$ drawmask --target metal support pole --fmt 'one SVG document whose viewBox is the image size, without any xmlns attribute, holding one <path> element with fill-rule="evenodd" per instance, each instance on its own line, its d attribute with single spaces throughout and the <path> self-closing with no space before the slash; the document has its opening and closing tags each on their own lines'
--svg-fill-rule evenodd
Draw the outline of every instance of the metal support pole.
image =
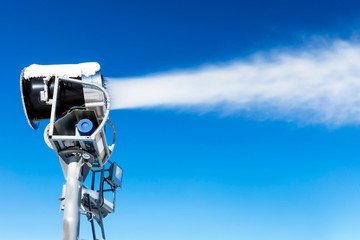
<svg viewBox="0 0 360 240">
<path fill-rule="evenodd" d="M 63 233 L 62 240 L 78 240 L 80 223 L 80 215 L 81 193 L 83 181 L 82 177 L 80 173 L 81 169 L 80 165 L 82 161 L 80 161 L 74 157 L 69 163 L 67 169 L 67 179 L 66 188 L 65 203 L 63 223 Z"/>
</svg>

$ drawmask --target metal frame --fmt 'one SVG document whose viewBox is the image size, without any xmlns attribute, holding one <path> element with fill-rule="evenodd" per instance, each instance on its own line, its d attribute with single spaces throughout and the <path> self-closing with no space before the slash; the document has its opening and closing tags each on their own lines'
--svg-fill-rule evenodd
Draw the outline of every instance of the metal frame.
<svg viewBox="0 0 360 240">
<path fill-rule="evenodd" d="M 93 83 L 88 83 L 81 80 L 74 79 L 70 78 L 59 77 L 55 77 L 53 98 L 51 112 L 50 120 L 48 137 L 51 144 L 57 155 L 59 151 L 56 143 L 61 147 L 64 141 L 77 141 L 79 142 L 92 141 L 97 153 L 98 153 L 97 157 L 99 166 L 93 166 L 93 168 L 103 168 L 103 166 L 109 158 L 112 150 L 107 147 L 106 148 L 107 144 L 104 129 L 105 125 L 108 120 L 110 109 L 110 98 L 108 94 L 104 88 Z M 106 108 L 104 116 L 100 124 L 91 136 L 76 136 L 58 135 L 54 135 L 54 127 L 56 119 L 56 111 L 58 95 L 59 85 L 59 81 L 81 84 L 86 87 L 87 86 L 94 87 L 102 91 L 106 98 L 105 106 Z M 104 157 L 101 157 L 101 152 L 99 152 L 98 146 L 95 140 L 100 137 L 104 142 L 103 143 L 105 152 Z"/>
<path fill-rule="evenodd" d="M 102 208 L 101 208 L 104 203 L 103 191 L 104 192 L 109 192 L 109 191 L 113 192 L 113 210 L 115 213 L 116 194 L 116 190 L 117 188 L 111 185 L 104 176 L 104 172 L 108 172 L 110 170 L 108 169 L 103 169 L 99 170 L 91 170 L 92 174 L 91 186 L 91 190 L 98 192 L 99 196 L 96 202 L 96 209 L 93 209 L 91 202 L 90 195 L 88 194 L 84 194 L 87 199 L 89 211 L 85 210 L 87 209 L 82 209 L 86 215 L 91 225 L 93 237 L 94 240 L 96 240 L 96 233 L 94 224 L 93 220 L 95 219 L 97 222 L 101 230 L 102 239 L 105 239 L 105 233 L 103 221 Z M 95 190 L 95 186 L 96 174 L 97 173 L 101 172 L 100 177 L 100 181 L 99 190 Z M 104 182 L 106 182 L 112 187 L 109 189 L 104 189 Z M 95 210 L 97 213 L 98 217 L 94 215 Z"/>
<path fill-rule="evenodd" d="M 113 209 L 115 210 L 116 189 L 111 185 L 111 189 L 103 189 L 103 185 L 106 180 L 104 177 L 105 165 L 108 160 L 114 148 L 116 137 L 115 129 L 112 123 L 108 120 L 110 109 L 110 99 L 108 94 L 104 88 L 96 84 L 76 79 L 61 77 L 55 77 L 53 98 L 51 100 L 52 105 L 51 110 L 50 122 L 48 126 L 45 130 L 45 136 L 47 136 L 49 142 L 56 153 L 62 166 L 66 181 L 61 200 L 64 211 L 63 230 L 63 240 L 77 240 L 79 235 L 80 219 L 80 211 L 82 210 L 87 217 L 91 224 L 94 240 L 96 239 L 95 229 L 93 219 L 97 221 L 101 229 L 102 235 L 102 239 L 105 239 L 105 235 L 102 212 L 102 205 L 104 204 L 103 191 L 113 191 L 114 195 L 113 202 Z M 99 102 L 86 104 L 86 108 L 100 107 L 104 107 L 104 115 L 101 119 L 100 123 L 94 132 L 89 136 L 76 136 L 60 135 L 54 134 L 54 129 L 56 122 L 56 112 L 60 81 L 81 84 L 85 87 L 95 88 L 103 92 L 105 99 L 104 103 Z M 92 208 L 91 197 L 88 193 L 84 195 L 88 202 L 88 210 L 82 206 L 82 190 L 84 179 L 82 175 L 82 170 L 85 163 L 89 166 L 93 174 L 92 185 L 91 189 L 94 190 L 95 173 L 101 172 L 100 183 L 98 193 L 98 197 L 96 201 L 97 209 Z M 65 142 L 78 142 L 80 146 L 84 146 L 88 141 L 92 142 L 95 149 L 95 155 L 84 150 L 70 150 L 65 147 Z M 104 127 L 107 122 L 113 129 L 114 135 L 112 144 L 109 148 L 107 144 Z M 102 141 L 103 149 L 99 149 L 99 141 Z M 98 217 L 94 215 L 96 210 Z M 88 153 L 87 157 L 84 156 Z"/>
</svg>

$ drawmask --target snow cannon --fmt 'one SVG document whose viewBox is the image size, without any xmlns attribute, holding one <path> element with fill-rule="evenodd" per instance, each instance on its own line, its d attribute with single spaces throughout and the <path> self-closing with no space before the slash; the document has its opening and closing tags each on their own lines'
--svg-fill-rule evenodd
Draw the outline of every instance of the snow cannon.
<svg viewBox="0 0 360 240">
<path fill-rule="evenodd" d="M 63 229 L 63 240 L 79 240 L 80 212 L 86 215 L 92 226 L 93 235 L 96 240 L 94 220 L 98 223 L 102 234 L 102 239 L 105 239 L 103 218 L 115 211 L 115 191 L 121 186 L 122 170 L 120 166 L 109 160 L 115 145 L 116 134 L 114 126 L 109 120 L 110 104 L 110 99 L 105 87 L 99 64 L 94 62 L 88 63 L 56 65 L 31 65 L 22 70 L 20 80 L 21 97 L 26 118 L 30 126 L 34 129 L 38 129 L 41 120 L 51 120 L 44 130 L 44 136 L 46 144 L 55 151 L 60 162 L 66 181 L 64 185 L 61 198 L 61 208 L 64 212 Z M 112 129 L 112 145 L 108 145 L 105 130 L 107 123 Z M 90 172 L 92 175 L 91 188 L 82 185 Z M 109 201 L 104 198 L 104 192 L 113 192 L 113 201 Z M 99 183 L 95 184 L 97 178 Z"/>
<path fill-rule="evenodd" d="M 100 65 L 97 63 L 83 63 L 79 64 L 47 65 L 38 65 L 34 64 L 22 70 L 20 82 L 23 106 L 29 125 L 36 130 L 39 126 L 39 120 L 50 119 L 55 83 L 55 78 L 70 78 L 78 81 L 59 81 L 58 88 L 58 93 L 56 105 L 56 118 L 60 117 L 72 107 L 77 106 L 91 107 L 95 103 L 104 103 L 104 94 L 95 88 L 88 85 L 85 88 L 85 83 L 95 84 L 99 87 L 104 87 L 103 77 L 100 72 Z M 99 110 L 97 114 L 104 115 Z"/>
</svg>

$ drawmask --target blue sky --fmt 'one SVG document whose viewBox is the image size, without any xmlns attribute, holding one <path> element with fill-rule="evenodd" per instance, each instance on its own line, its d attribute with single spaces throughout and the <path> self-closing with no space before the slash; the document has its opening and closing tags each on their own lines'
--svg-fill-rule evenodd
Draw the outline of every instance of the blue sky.
<svg viewBox="0 0 360 240">
<path fill-rule="evenodd" d="M 105 224 L 108 239 L 161 239 L 282 240 L 312 239 L 321 240 L 354 240 L 360 238 L 360 156 L 358 145 L 360 130 L 358 126 L 349 126 L 333 129 L 320 125 L 302 125 L 284 121 L 254 120 L 240 114 L 224 117 L 214 113 L 199 114 L 172 110 L 134 110 L 113 110 L 110 117 L 118 131 L 118 141 L 112 159 L 124 168 L 123 187 L 118 193 L 116 214 L 106 217 Z M 0 174 L 1 205 L 0 239 L 61 239 L 62 214 L 58 212 L 63 176 L 54 152 L 47 148 L 43 140 L 44 122 L 36 132 L 27 125 L 20 98 L 19 77 L 21 69 L 33 63 L 46 64 L 77 63 L 91 61 L 100 62 L 105 77 L 130 77 L 161 71 L 186 68 L 247 57 L 252 53 L 277 48 L 298 48 L 316 37 L 357 41 L 360 22 L 360 3 L 356 1 L 210 1 L 107 1 L 101 3 L 93 1 L 59 1 L 50 3 L 46 1 L 3 2 L 0 12 L 0 63 L 3 81 L 3 92 L 0 96 L 3 105 Z M 81 236 L 90 239 L 88 222 L 83 221 Z"/>
</svg>

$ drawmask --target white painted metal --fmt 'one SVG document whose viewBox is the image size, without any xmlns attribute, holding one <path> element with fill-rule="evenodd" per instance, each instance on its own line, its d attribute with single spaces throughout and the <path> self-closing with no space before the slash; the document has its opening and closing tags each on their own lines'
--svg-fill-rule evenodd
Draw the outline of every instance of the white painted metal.
<svg viewBox="0 0 360 240">
<path fill-rule="evenodd" d="M 64 209 L 63 226 L 63 233 L 62 240 L 77 240 L 79 235 L 80 223 L 80 215 L 81 193 L 83 179 L 80 173 L 81 169 L 82 157 L 79 161 L 75 156 L 74 158 L 68 165 L 67 171 L 66 192 L 64 201 L 65 201 Z"/>
</svg>

